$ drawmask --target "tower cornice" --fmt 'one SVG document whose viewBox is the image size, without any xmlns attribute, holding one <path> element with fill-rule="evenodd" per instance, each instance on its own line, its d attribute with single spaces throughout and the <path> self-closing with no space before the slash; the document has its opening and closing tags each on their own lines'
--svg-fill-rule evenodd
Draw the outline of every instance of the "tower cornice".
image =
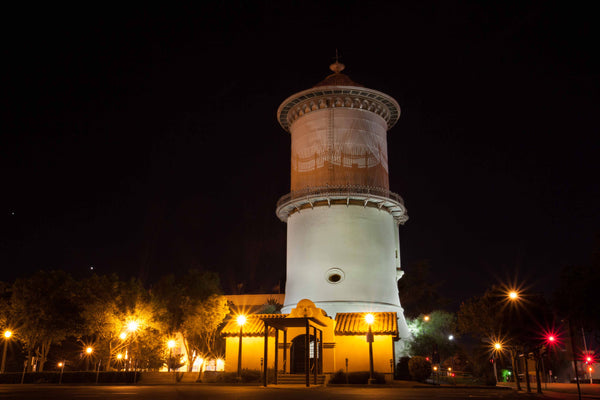
<svg viewBox="0 0 600 400">
<path fill-rule="evenodd" d="M 289 132 L 290 127 L 297 119 L 306 114 L 318 110 L 330 108 L 342 108 L 359 109 L 375 113 L 381 117 L 386 121 L 388 130 L 395 125 L 400 115 L 400 107 L 396 101 L 390 96 L 376 90 L 362 87 L 352 86 L 318 86 L 297 93 L 287 98 L 280 106 L 277 113 L 277 117 L 280 124 L 285 130 Z"/>
<path fill-rule="evenodd" d="M 392 215 L 397 224 L 403 225 L 408 219 L 407 211 L 401 196 L 388 190 L 372 187 L 367 187 L 351 185 L 352 186 L 332 186 L 309 188 L 292 192 L 281 197 L 277 203 L 276 214 L 281 221 L 286 222 L 290 215 L 305 209 L 323 206 L 330 207 L 340 205 L 350 206 L 375 207 Z"/>
</svg>

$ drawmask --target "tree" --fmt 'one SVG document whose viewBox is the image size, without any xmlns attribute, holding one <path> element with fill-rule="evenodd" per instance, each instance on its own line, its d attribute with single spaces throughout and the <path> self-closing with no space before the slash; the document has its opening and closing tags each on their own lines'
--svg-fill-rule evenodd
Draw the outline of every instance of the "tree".
<svg viewBox="0 0 600 400">
<path fill-rule="evenodd" d="M 181 332 L 186 354 L 188 371 L 192 370 L 196 358 L 202 355 L 203 361 L 209 355 L 214 355 L 215 345 L 217 337 L 217 329 L 227 314 L 228 309 L 225 297 L 221 295 L 220 285 L 218 275 L 212 272 L 190 269 L 183 276 L 178 278 L 173 275 L 163 277 L 152 289 L 152 294 L 154 301 L 166 310 L 166 317 L 165 321 L 168 334 L 173 335 L 177 332 Z"/>
<path fill-rule="evenodd" d="M 283 306 L 283 304 L 279 303 L 277 299 L 276 299 L 272 297 L 268 298 L 266 303 L 257 311 L 257 314 L 280 314 Z"/>
<path fill-rule="evenodd" d="M 7 283 L 0 281 L 0 330 L 4 331 L 6 329 L 12 328 L 13 322 L 12 311 L 12 307 L 10 301 L 10 297 L 11 292 L 10 287 Z"/>
<path fill-rule="evenodd" d="M 522 293 L 518 300 L 511 301 L 508 297 L 506 288 L 493 286 L 481 296 L 475 296 L 462 303 L 458 312 L 458 320 L 457 327 L 459 332 L 463 334 L 469 334 L 484 340 L 506 338 L 519 343 L 533 345 L 540 339 L 540 328 L 549 323 L 553 318 L 550 308 L 542 295 L 534 293 L 526 294 Z"/>
<path fill-rule="evenodd" d="M 164 330 L 164 317 L 165 311 L 149 300 L 149 295 L 138 280 L 131 280 L 127 282 L 120 281 L 116 275 L 108 276 L 94 276 L 84 282 L 82 293 L 83 305 L 82 316 L 86 326 L 83 333 L 93 339 L 95 346 L 95 352 L 104 360 L 105 369 L 110 370 L 112 362 L 117 353 L 122 353 L 127 349 L 131 357 L 138 361 L 143 360 L 150 360 L 152 357 L 147 349 L 153 349 L 160 348 L 165 341 L 160 335 Z"/>
<path fill-rule="evenodd" d="M 449 302 L 440 295 L 439 290 L 441 283 L 432 283 L 430 277 L 430 266 L 428 260 L 422 260 L 408 266 L 407 272 L 398 282 L 398 287 L 401 303 L 404 309 L 404 313 L 407 318 L 414 318 L 421 314 L 427 314 L 434 310 L 442 308 Z"/>
<path fill-rule="evenodd" d="M 413 380 L 420 381 L 420 382 L 424 381 L 431 375 L 432 369 L 431 363 L 423 357 L 419 356 L 413 356 L 408 362 L 408 366 L 409 372 Z"/>
<path fill-rule="evenodd" d="M 587 330 L 600 331 L 600 302 L 592 300 L 597 297 L 597 292 L 600 287 L 600 262 L 587 265 L 564 267 L 560 273 L 559 285 L 553 295 L 553 302 L 554 306 L 563 317 L 568 317 L 573 323 L 583 327 Z"/>
<path fill-rule="evenodd" d="M 437 310 L 427 315 L 427 321 L 422 314 L 416 318 L 407 320 L 412 337 L 408 342 L 408 347 L 410 354 L 427 357 L 432 357 L 436 351 L 441 361 L 432 360 L 437 363 L 443 361 L 444 358 L 452 356 L 456 353 L 457 347 L 454 341 L 450 339 L 450 335 L 456 336 L 456 318 L 454 314 L 445 311 Z"/>
<path fill-rule="evenodd" d="M 495 354 L 495 362 L 502 359 L 505 352 L 511 354 L 510 358 L 515 371 L 515 358 L 517 353 L 523 350 L 527 353 L 531 351 L 537 352 L 542 343 L 542 326 L 548 326 L 552 320 L 552 316 L 543 296 L 536 294 L 521 294 L 517 300 L 510 300 L 506 288 L 493 286 L 482 295 L 471 298 L 461 304 L 458 314 L 458 331 L 463 334 L 470 335 L 479 341 L 472 358 L 474 362 L 474 372 L 488 379 L 490 368 L 489 361 L 491 356 Z M 500 343 L 502 350 L 494 352 L 492 346 L 496 343 Z"/>
<path fill-rule="evenodd" d="M 228 313 L 229 309 L 226 297 L 221 295 L 213 294 L 209 298 L 197 303 L 194 307 L 186 310 L 184 321 L 182 325 L 182 332 L 186 340 L 186 351 L 190 354 L 201 355 L 204 361 L 209 356 L 217 357 L 217 348 L 218 330 Z M 190 364 L 187 369 L 191 370 Z"/>
<path fill-rule="evenodd" d="M 13 283 L 11 301 L 14 316 L 17 316 L 17 322 L 19 326 L 19 338 L 24 342 L 30 361 L 35 354 L 39 360 L 39 371 L 43 371 L 51 345 L 65 339 L 69 335 L 74 334 L 80 329 L 79 310 L 76 300 L 76 285 L 71 276 L 62 271 L 39 271 L 29 278 L 25 279 L 18 279 Z"/>
</svg>

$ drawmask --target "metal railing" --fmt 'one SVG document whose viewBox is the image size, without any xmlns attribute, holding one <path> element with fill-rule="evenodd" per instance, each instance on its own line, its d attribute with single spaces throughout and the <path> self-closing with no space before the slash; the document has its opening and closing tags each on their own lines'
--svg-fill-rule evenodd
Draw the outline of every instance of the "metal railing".
<svg viewBox="0 0 600 400">
<path fill-rule="evenodd" d="M 383 188 L 355 185 L 346 185 L 342 186 L 333 186 L 309 187 L 299 190 L 293 191 L 281 197 L 277 203 L 277 208 L 293 200 L 308 197 L 320 196 L 335 197 L 349 197 L 353 194 L 364 195 L 370 195 L 389 198 L 399 203 L 404 207 L 404 202 L 401 196 L 395 193 Z"/>
</svg>

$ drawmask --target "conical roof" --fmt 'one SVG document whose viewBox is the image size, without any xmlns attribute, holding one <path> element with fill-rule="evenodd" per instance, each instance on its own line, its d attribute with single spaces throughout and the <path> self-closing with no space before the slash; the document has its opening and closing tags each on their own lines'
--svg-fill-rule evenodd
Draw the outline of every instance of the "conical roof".
<svg viewBox="0 0 600 400">
<path fill-rule="evenodd" d="M 359 84 L 353 81 L 346 75 L 340 72 L 345 69 L 345 65 L 337 61 L 330 65 L 330 69 L 335 73 L 329 75 L 323 80 L 312 87 L 333 86 L 347 86 L 364 87 L 364 85 Z"/>
</svg>

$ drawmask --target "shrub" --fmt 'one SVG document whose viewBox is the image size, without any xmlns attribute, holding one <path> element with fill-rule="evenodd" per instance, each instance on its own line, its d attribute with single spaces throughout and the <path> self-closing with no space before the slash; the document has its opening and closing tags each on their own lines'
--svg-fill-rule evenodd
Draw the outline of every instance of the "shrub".
<svg viewBox="0 0 600 400">
<path fill-rule="evenodd" d="M 394 379 L 403 380 L 411 380 L 411 376 L 409 370 L 409 363 L 410 357 L 405 356 L 400 358 L 396 368 L 395 375 Z"/>
<path fill-rule="evenodd" d="M 431 363 L 423 357 L 419 356 L 413 356 L 408 362 L 408 367 L 411 378 L 414 380 L 422 382 L 426 380 L 431 374 L 432 370 Z"/>
<path fill-rule="evenodd" d="M 329 381 L 330 384 L 367 384 L 370 375 L 369 371 L 363 371 L 351 372 L 347 374 L 342 370 L 339 370 L 333 375 Z M 374 374 L 375 384 L 385 384 L 385 377 L 383 374 L 375 372 Z"/>
<path fill-rule="evenodd" d="M 330 384 L 343 384 L 347 383 L 346 379 L 346 375 L 344 371 L 340 369 L 332 375 L 329 381 Z"/>
</svg>

